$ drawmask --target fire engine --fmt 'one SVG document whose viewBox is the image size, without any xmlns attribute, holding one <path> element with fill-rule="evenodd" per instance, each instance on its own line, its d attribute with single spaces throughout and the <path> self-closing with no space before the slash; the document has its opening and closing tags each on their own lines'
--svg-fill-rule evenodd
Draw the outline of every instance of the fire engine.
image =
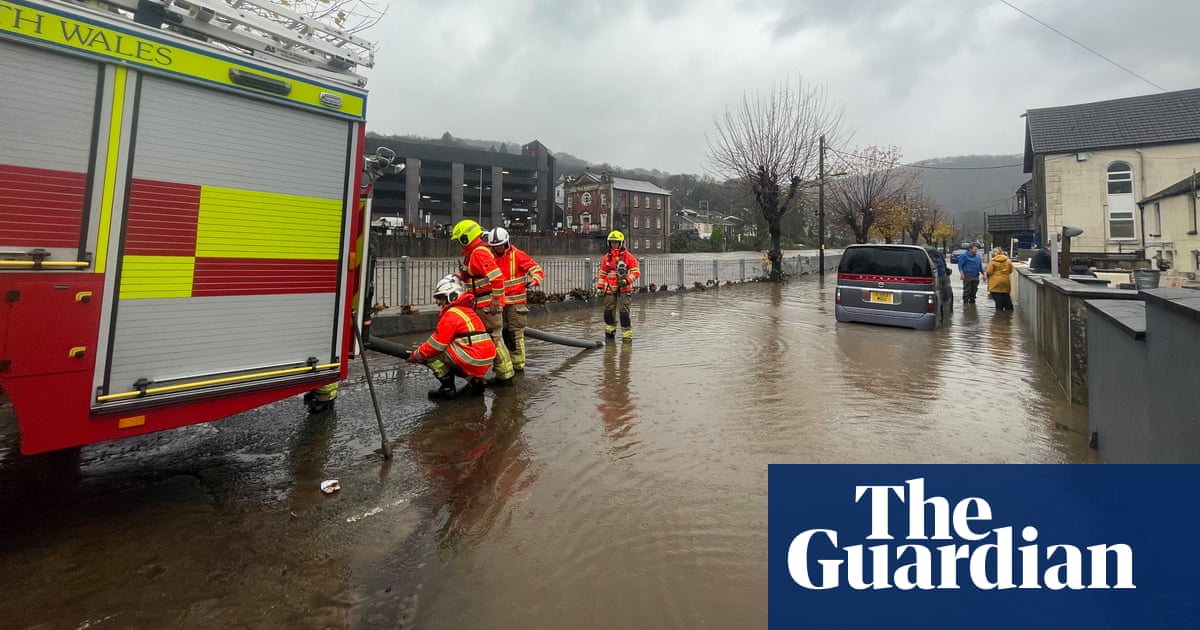
<svg viewBox="0 0 1200 630">
<path fill-rule="evenodd" d="M 0 0 L 0 85 L 6 101 L 0 121 L 0 384 L 17 415 L 23 453 L 30 454 L 206 422 L 337 383 L 346 377 L 361 306 L 354 304 L 366 282 L 363 255 L 369 218 L 360 197 L 364 178 L 365 79 L 356 72 L 373 64 L 374 44 L 264 0 Z"/>
</svg>

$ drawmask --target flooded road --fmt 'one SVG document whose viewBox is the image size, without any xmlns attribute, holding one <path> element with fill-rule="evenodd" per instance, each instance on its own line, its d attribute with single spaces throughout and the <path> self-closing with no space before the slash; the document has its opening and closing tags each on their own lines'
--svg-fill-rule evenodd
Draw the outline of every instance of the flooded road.
<svg viewBox="0 0 1200 630">
<path fill-rule="evenodd" d="M 767 463 L 1092 462 L 1098 458 L 1087 447 L 1086 410 L 1070 406 L 1015 314 L 958 305 L 949 326 L 931 333 L 834 322 L 831 285 L 803 276 L 783 285 L 751 284 L 682 295 L 635 296 L 632 312 L 635 340 L 586 351 L 530 341 L 528 370 L 516 387 L 436 405 L 424 397 L 435 382 L 424 368 L 369 354 L 395 459 L 386 464 L 376 452 L 380 442 L 359 362 L 332 413 L 305 418 L 298 398 L 233 418 L 49 457 L 18 457 L 10 410 L 0 410 L 0 576 L 6 590 L 0 613 L 6 627 L 496 628 L 766 626 Z M 531 318 L 530 324 L 549 332 L 592 339 L 603 337 L 599 310 Z M 317 485 L 337 477 L 344 490 L 325 497 Z"/>
</svg>

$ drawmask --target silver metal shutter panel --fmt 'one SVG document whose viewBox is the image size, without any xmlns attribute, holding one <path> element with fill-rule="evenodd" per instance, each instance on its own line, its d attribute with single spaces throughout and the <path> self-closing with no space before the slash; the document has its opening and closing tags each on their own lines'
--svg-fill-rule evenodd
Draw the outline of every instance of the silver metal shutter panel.
<svg viewBox="0 0 1200 630">
<path fill-rule="evenodd" d="M 0 126 L 0 163 L 81 173 L 88 173 L 99 67 L 97 63 L 39 49 L 0 41 L 0 93 L 4 96 L 3 122 Z"/>
<path fill-rule="evenodd" d="M 346 178 L 348 122 L 179 82 L 146 76 L 142 85 L 132 177 L 333 199 L 342 203 Z M 132 384 L 141 377 L 158 382 L 300 364 L 314 356 L 322 363 L 332 362 L 340 289 L 338 293 L 122 300 L 119 307 L 109 377 L 109 394 L 133 390 Z"/>
</svg>

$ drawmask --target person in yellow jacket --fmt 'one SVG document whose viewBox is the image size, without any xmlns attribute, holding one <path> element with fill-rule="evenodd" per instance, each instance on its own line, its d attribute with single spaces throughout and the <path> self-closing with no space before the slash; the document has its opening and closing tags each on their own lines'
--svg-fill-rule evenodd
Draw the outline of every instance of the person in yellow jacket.
<svg viewBox="0 0 1200 630">
<path fill-rule="evenodd" d="M 503 341 L 503 322 L 504 286 L 501 272 L 491 249 L 484 239 L 482 227 L 474 220 L 461 220 L 452 228 L 451 239 L 462 247 L 463 258 L 458 276 L 474 296 L 476 311 L 492 338 L 496 347 L 496 353 L 493 365 L 494 377 L 488 381 L 488 385 L 505 386 L 511 385 L 515 373 L 510 356 Z"/>
<path fill-rule="evenodd" d="M 1011 276 L 1013 269 L 1012 263 L 999 247 L 992 250 L 992 257 L 984 272 L 988 285 L 988 292 L 995 303 L 997 311 L 1013 311 L 1013 305 L 1011 298 Z"/>
<path fill-rule="evenodd" d="M 625 238 L 622 232 L 614 230 L 607 237 L 609 252 L 603 257 L 596 286 L 597 294 L 603 296 L 604 306 L 605 336 L 609 339 L 615 338 L 616 326 L 615 312 L 619 311 L 620 324 L 623 329 L 622 338 L 627 341 L 632 341 L 632 332 L 630 318 L 630 308 L 633 285 L 640 276 L 640 270 L 637 259 L 625 248 Z"/>
<path fill-rule="evenodd" d="M 538 287 L 544 282 L 544 272 L 540 265 L 526 252 L 511 244 L 508 231 L 502 227 L 496 227 L 485 235 L 500 268 L 505 292 L 503 311 L 504 327 L 512 337 L 511 357 L 514 369 L 522 372 L 525 368 L 525 343 L 524 330 L 526 326 L 528 309 L 527 302 L 527 287 Z"/>
</svg>

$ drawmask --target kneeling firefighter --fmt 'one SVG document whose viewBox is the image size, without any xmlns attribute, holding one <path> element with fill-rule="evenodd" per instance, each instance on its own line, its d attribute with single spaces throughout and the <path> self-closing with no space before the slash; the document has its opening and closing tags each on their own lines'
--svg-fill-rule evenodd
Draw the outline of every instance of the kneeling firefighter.
<svg viewBox="0 0 1200 630">
<path fill-rule="evenodd" d="M 633 284 L 640 276 L 640 270 L 637 259 L 625 247 L 625 238 L 622 232 L 614 230 L 607 237 L 609 251 L 602 259 L 599 276 L 596 286 L 597 295 L 602 295 L 604 299 L 604 307 L 605 337 L 611 339 L 615 337 L 616 327 L 615 311 L 619 311 L 623 340 L 632 341 L 632 334 L 630 318 L 630 307 Z"/>
<path fill-rule="evenodd" d="M 478 394 L 484 391 L 485 384 L 483 379 L 496 356 L 496 345 L 474 309 L 474 297 L 457 277 L 451 275 L 440 280 L 433 293 L 435 301 L 441 308 L 441 314 L 435 330 L 430 337 L 407 357 L 410 362 L 427 364 L 441 383 L 439 389 L 429 391 L 429 397 L 437 399 L 451 399 L 460 394 L 455 385 L 455 375 L 468 379 L 467 388 L 470 392 Z"/>
<path fill-rule="evenodd" d="M 482 227 L 473 220 L 465 219 L 454 225 L 450 238 L 461 246 L 463 257 L 458 275 L 468 291 L 474 295 L 475 311 L 491 335 L 496 349 L 494 363 L 494 377 L 487 383 L 491 385 L 507 386 L 512 384 L 515 373 L 510 356 L 503 341 L 503 309 L 505 295 L 502 275 L 490 246 L 484 241 Z"/>
</svg>

